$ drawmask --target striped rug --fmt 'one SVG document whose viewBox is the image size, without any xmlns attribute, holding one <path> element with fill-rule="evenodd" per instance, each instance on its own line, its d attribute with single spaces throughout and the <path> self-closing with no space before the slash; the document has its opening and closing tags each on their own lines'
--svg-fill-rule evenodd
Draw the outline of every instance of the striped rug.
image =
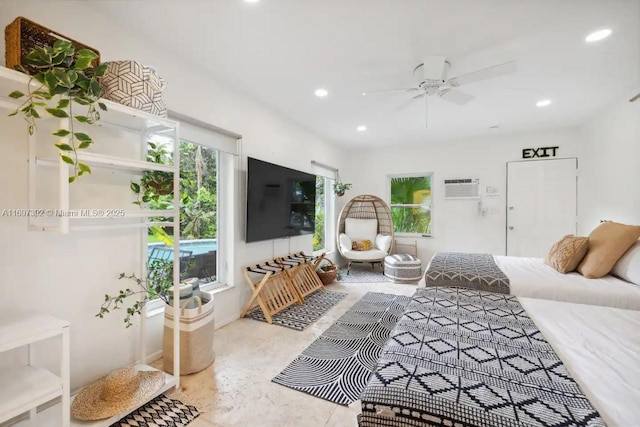
<svg viewBox="0 0 640 427">
<path fill-rule="evenodd" d="M 338 404 L 347 405 L 358 399 L 365 386 L 391 330 L 398 320 L 411 297 L 374 292 L 368 292 L 317 339 L 298 356 L 280 373 L 271 381 L 285 386 Z"/>
</svg>

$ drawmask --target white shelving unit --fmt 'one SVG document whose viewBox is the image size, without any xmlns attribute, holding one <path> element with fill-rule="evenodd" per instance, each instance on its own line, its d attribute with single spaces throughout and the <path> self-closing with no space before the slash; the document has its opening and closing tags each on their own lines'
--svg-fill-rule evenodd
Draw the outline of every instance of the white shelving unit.
<svg viewBox="0 0 640 427">
<path fill-rule="evenodd" d="M 61 398 L 61 414 L 62 426 L 66 427 L 70 426 L 70 385 L 69 322 L 44 314 L 16 313 L 3 313 L 0 317 L 0 353 L 26 346 L 28 347 L 28 357 L 25 365 L 18 368 L 9 369 L 0 372 L 0 423 L 25 413 L 29 413 L 29 419 L 33 426 L 38 425 L 36 421 L 38 406 L 51 401 L 57 398 Z M 32 345 L 40 341 L 55 337 L 61 338 L 60 369 L 58 374 L 53 373 L 41 367 L 35 365 L 36 356 Z"/>
<path fill-rule="evenodd" d="M 173 227 L 174 250 L 173 263 L 174 301 L 179 302 L 180 257 L 179 246 L 180 234 L 179 213 L 180 199 L 180 161 L 178 127 L 178 122 L 147 113 L 107 100 L 101 100 L 107 107 L 107 111 L 101 112 L 101 118 L 92 128 L 111 127 L 139 135 L 140 155 L 138 159 L 107 155 L 91 151 L 78 151 L 78 160 L 89 165 L 96 174 L 106 170 L 110 173 L 141 174 L 145 171 L 159 171 L 173 173 L 174 197 L 173 210 L 136 209 L 132 206 L 124 211 L 124 215 L 89 218 L 82 216 L 55 216 L 54 221 L 39 223 L 36 218 L 28 217 L 28 230 L 64 233 L 80 231 L 132 228 L 139 229 L 140 236 L 146 239 L 147 227 L 157 225 Z M 82 185 L 82 177 L 69 184 L 70 167 L 57 156 L 43 156 L 38 153 L 38 145 L 54 143 L 51 135 L 41 139 L 36 132 L 29 136 L 29 150 L 28 167 L 29 185 L 28 206 L 29 210 L 37 210 L 39 194 L 36 190 L 36 181 L 41 169 L 57 170 L 57 205 L 50 208 L 62 212 L 69 212 L 75 209 L 70 202 L 70 194 L 76 186 Z M 0 66 L 0 109 L 16 109 L 22 101 L 9 98 L 8 94 L 15 90 L 25 92 L 30 76 Z M 173 140 L 173 165 L 156 164 L 145 160 L 147 143 L 151 135 L 163 135 Z M 165 384 L 152 398 L 174 387 L 179 387 L 180 371 L 180 334 L 174 334 L 174 375 L 165 374 Z M 43 391 L 42 383 L 52 384 L 48 389 L 53 389 L 53 378 L 45 372 L 29 369 L 24 372 L 25 380 L 10 380 L 19 388 L 29 388 L 29 384 L 39 382 L 38 390 Z M 0 377 L 0 422 L 4 410 L 13 412 L 23 407 L 23 403 L 13 400 L 5 400 L 5 379 Z M 146 361 L 145 337 L 146 333 L 146 316 L 142 315 L 140 332 L 141 338 L 139 361 Z M 86 423 L 74 421 L 71 425 L 88 426 L 108 426 L 127 414 L 120 414 L 107 420 Z M 63 398 L 62 406 L 67 415 L 63 425 L 69 426 L 68 367 L 67 368 L 66 392 L 68 397 Z M 69 119 L 46 118 L 43 113 L 41 121 L 50 120 L 57 124 L 58 128 L 69 129 Z M 141 276 L 146 277 L 147 245 L 142 245 L 141 258 Z M 180 310 L 176 310 L 174 330 L 179 331 Z M 154 370 L 148 365 L 137 365 L 137 369 Z M 167 221 L 155 221 L 153 217 L 172 218 Z M 0 331 L 0 352 L 4 340 Z M 123 187 L 122 191 L 129 192 L 129 187 Z M 40 399 L 51 397 L 49 392 Z M 17 393 L 7 391 L 7 396 Z M 96 146 L 107 142 L 99 141 Z M 59 138 L 62 143 L 65 138 Z"/>
</svg>

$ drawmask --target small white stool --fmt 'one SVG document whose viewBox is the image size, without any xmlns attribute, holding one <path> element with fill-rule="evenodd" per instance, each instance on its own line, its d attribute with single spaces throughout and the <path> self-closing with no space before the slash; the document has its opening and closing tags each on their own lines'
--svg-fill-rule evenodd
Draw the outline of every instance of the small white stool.
<svg viewBox="0 0 640 427">
<path fill-rule="evenodd" d="M 421 280 L 421 260 L 415 256 L 408 254 L 395 254 L 386 256 L 384 262 L 384 274 L 394 282 L 413 282 Z"/>
</svg>

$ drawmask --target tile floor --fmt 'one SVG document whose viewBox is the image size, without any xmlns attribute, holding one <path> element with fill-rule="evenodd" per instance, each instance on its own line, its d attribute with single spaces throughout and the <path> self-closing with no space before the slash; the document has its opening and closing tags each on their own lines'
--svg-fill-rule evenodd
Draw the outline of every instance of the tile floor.
<svg viewBox="0 0 640 427">
<path fill-rule="evenodd" d="M 417 286 L 391 283 L 333 283 L 327 289 L 348 292 L 347 296 L 313 325 L 302 332 L 249 319 L 240 319 L 216 331 L 214 344 L 216 359 L 213 365 L 200 373 L 181 377 L 182 390 L 173 395 L 186 403 L 195 404 L 201 411 L 201 415 L 188 427 L 234 426 L 251 427 L 255 426 L 266 427 L 300 427 L 357 426 L 356 417 L 359 412 L 359 401 L 347 407 L 325 401 L 271 382 L 273 378 L 351 306 L 368 291 L 382 292 L 395 294 L 412 295 Z"/>
</svg>

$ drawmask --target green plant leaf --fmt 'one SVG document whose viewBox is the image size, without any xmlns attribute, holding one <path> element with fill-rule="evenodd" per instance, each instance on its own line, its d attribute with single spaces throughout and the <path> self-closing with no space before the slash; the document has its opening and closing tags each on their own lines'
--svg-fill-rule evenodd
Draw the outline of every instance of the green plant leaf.
<svg viewBox="0 0 640 427">
<path fill-rule="evenodd" d="M 44 73 L 44 75 L 45 83 L 50 93 L 54 93 L 55 90 L 58 86 L 59 81 L 55 74 L 53 70 L 49 70 Z"/>
<path fill-rule="evenodd" d="M 72 70 L 68 70 L 67 73 L 68 76 L 71 82 L 71 83 L 75 83 L 77 80 L 79 75 L 76 71 Z"/>
<path fill-rule="evenodd" d="M 15 112 L 11 113 L 8 115 L 9 117 L 14 116 L 18 114 L 18 111 L 13 111 Z"/>
<path fill-rule="evenodd" d="M 66 111 L 62 110 L 63 109 L 51 108 L 47 108 L 46 111 L 50 114 L 55 117 L 61 118 L 65 118 L 69 117 L 69 116 Z"/>
<path fill-rule="evenodd" d="M 83 141 L 93 142 L 91 137 L 85 133 L 77 132 L 75 132 L 74 135 L 78 140 Z"/>
<path fill-rule="evenodd" d="M 33 135 L 34 134 L 36 129 L 35 125 L 29 125 L 28 127 L 28 131 L 29 135 Z"/>
<path fill-rule="evenodd" d="M 79 115 L 74 116 L 74 118 L 81 123 L 85 123 L 85 124 L 89 123 L 89 118 L 85 116 Z"/>
<path fill-rule="evenodd" d="M 21 98 L 25 94 L 21 92 L 16 90 L 16 91 L 11 92 L 9 95 L 10 98 L 17 99 Z"/>
<path fill-rule="evenodd" d="M 69 88 L 59 85 L 57 85 L 54 90 L 50 91 L 51 95 L 57 95 L 66 94 L 69 92 Z"/>
<path fill-rule="evenodd" d="M 61 137 L 65 137 L 69 135 L 71 133 L 69 130 L 63 129 L 59 129 L 52 133 L 55 136 Z"/>
<path fill-rule="evenodd" d="M 101 77 L 105 75 L 108 69 L 108 63 L 101 63 L 95 70 L 95 76 L 97 77 Z"/>
<path fill-rule="evenodd" d="M 32 106 L 29 111 L 32 117 L 37 118 L 38 118 L 39 120 L 40 116 L 36 109 Z"/>
<path fill-rule="evenodd" d="M 73 147 L 71 145 L 63 143 L 56 143 L 58 144 L 54 144 L 57 148 L 63 151 L 73 151 Z"/>
<path fill-rule="evenodd" d="M 65 87 L 70 89 L 73 85 L 69 77 L 69 76 L 64 69 L 60 68 L 54 68 L 53 71 L 60 85 Z"/>
<path fill-rule="evenodd" d="M 72 176 L 68 178 L 68 182 L 71 183 L 73 183 L 74 182 L 76 178 L 75 176 Z"/>
<path fill-rule="evenodd" d="M 130 185 L 130 187 L 133 193 L 138 194 L 140 193 L 140 185 L 134 182 L 133 181 Z"/>
<path fill-rule="evenodd" d="M 48 55 L 43 51 L 42 54 L 34 50 L 27 54 L 24 58 L 24 62 L 30 65 L 38 67 L 43 67 L 49 65 Z M 44 58 L 41 56 L 43 55 L 47 56 Z"/>
<path fill-rule="evenodd" d="M 89 86 L 88 93 L 96 97 L 98 97 L 99 96 L 101 92 L 101 88 L 98 81 L 94 79 L 93 78 L 90 82 Z"/>
<path fill-rule="evenodd" d="M 65 98 L 61 99 L 58 102 L 57 108 L 59 109 L 66 108 L 69 106 L 70 102 L 70 100 Z"/>
<path fill-rule="evenodd" d="M 89 49 L 79 49 L 77 52 L 78 57 L 84 57 L 88 58 L 93 59 L 97 58 L 98 56 L 96 53 Z"/>
<path fill-rule="evenodd" d="M 62 160 L 66 163 L 69 164 L 73 165 L 75 164 L 74 160 L 70 157 L 65 155 L 61 155 Z"/>
<path fill-rule="evenodd" d="M 78 146 L 79 149 L 84 149 L 88 148 L 91 144 L 93 142 L 83 141 L 85 142 L 81 142 Z"/>
<path fill-rule="evenodd" d="M 66 56 L 65 52 L 63 50 L 62 52 L 54 53 L 54 55 L 51 60 L 52 65 L 59 65 L 65 60 Z"/>
<path fill-rule="evenodd" d="M 103 102 L 98 102 L 98 105 L 101 110 L 106 111 L 107 111 L 107 107 L 106 104 L 102 103 Z"/>
<path fill-rule="evenodd" d="M 90 173 L 92 172 L 90 168 L 87 164 L 82 163 L 78 163 L 78 168 L 79 168 L 81 172 Z"/>
<path fill-rule="evenodd" d="M 72 43 L 66 40 L 59 39 L 54 42 L 53 47 L 55 49 L 61 51 L 65 51 L 70 47 L 72 46 Z"/>
<path fill-rule="evenodd" d="M 93 58 L 84 56 L 79 56 L 75 63 L 74 67 L 78 70 L 84 70 L 88 68 L 91 64 Z"/>
</svg>

